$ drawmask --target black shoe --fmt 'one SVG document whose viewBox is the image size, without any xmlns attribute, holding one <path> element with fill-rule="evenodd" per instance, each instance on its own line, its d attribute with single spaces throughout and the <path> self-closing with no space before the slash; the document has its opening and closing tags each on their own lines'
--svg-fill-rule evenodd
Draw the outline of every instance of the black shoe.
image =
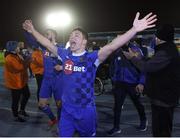
<svg viewBox="0 0 180 138">
<path fill-rule="evenodd" d="M 140 131 L 146 131 L 147 130 L 148 122 L 147 120 L 143 120 L 145 121 L 141 121 L 140 125 L 137 129 Z"/>
<path fill-rule="evenodd" d="M 19 122 L 25 122 L 26 120 L 18 116 L 19 117 L 15 117 L 14 121 Z"/>
<path fill-rule="evenodd" d="M 19 113 L 19 115 L 21 115 L 25 117 L 29 117 L 29 116 L 24 110 L 20 110 Z"/>
<path fill-rule="evenodd" d="M 108 130 L 108 134 L 112 136 L 116 134 L 120 134 L 121 133 L 121 129 L 117 128 L 112 128 L 109 132 Z"/>
</svg>

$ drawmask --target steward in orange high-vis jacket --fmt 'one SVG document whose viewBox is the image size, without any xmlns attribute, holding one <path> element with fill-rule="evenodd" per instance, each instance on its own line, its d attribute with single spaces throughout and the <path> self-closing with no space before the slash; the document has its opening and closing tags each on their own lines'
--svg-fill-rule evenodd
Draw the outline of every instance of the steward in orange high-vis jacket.
<svg viewBox="0 0 180 138">
<path fill-rule="evenodd" d="M 32 58 L 30 65 L 32 71 L 35 76 L 38 88 L 37 91 L 37 99 L 39 102 L 39 94 L 40 90 L 43 77 L 44 68 L 43 65 L 43 54 L 41 50 L 37 48 L 34 48 L 34 50 L 31 56 L 31 60 Z"/>
<path fill-rule="evenodd" d="M 27 70 L 29 62 L 29 59 L 23 59 L 22 55 L 18 54 L 20 53 L 20 49 L 18 46 L 18 42 L 14 41 L 8 41 L 6 45 L 6 49 L 8 52 L 8 53 L 5 58 L 4 72 L 5 86 L 11 90 L 12 102 L 11 108 L 12 108 L 13 115 L 15 119 L 15 121 L 23 122 L 26 120 L 19 116 L 19 114 L 20 114 L 24 116 L 28 116 L 25 111 L 25 108 L 27 103 L 30 96 L 30 94 L 28 84 L 28 77 Z M 19 107 L 19 102 L 20 104 L 20 111 L 18 111 Z"/>
</svg>

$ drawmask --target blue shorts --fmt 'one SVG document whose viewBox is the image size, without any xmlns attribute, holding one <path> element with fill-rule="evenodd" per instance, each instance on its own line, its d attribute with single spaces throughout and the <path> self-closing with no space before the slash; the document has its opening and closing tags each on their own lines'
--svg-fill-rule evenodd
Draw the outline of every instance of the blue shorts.
<svg viewBox="0 0 180 138">
<path fill-rule="evenodd" d="M 44 77 L 42 82 L 39 96 L 40 98 L 44 98 L 48 99 L 48 98 L 52 97 L 53 94 L 55 100 L 61 100 L 62 94 L 62 78 L 57 76 L 57 77 L 52 78 L 48 78 Z"/>
<path fill-rule="evenodd" d="M 85 137 L 91 137 L 96 135 L 97 120 L 96 119 L 96 108 L 94 107 L 78 108 L 74 109 L 72 113 L 68 113 L 65 108 L 62 107 L 60 120 L 59 123 L 58 128 L 59 126 L 59 136 L 62 137 L 72 137 L 75 131 L 77 131 L 78 132 L 80 136 Z M 79 117 L 77 117 L 73 116 L 73 114 L 77 115 L 78 113 Z M 72 109 L 71 110 L 72 112 Z"/>
</svg>

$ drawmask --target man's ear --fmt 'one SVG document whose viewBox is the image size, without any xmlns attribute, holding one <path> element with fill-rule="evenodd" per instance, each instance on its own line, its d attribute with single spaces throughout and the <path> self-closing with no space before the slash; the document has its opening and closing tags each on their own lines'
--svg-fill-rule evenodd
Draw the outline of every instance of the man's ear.
<svg viewBox="0 0 180 138">
<path fill-rule="evenodd" d="M 87 44 L 87 40 L 85 38 L 83 41 L 83 45 L 86 45 Z"/>
</svg>

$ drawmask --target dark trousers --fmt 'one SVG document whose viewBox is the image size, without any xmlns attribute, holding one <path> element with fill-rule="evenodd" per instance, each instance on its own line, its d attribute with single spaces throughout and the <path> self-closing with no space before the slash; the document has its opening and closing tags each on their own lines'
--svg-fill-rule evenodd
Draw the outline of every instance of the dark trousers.
<svg viewBox="0 0 180 138">
<path fill-rule="evenodd" d="M 13 116 L 16 117 L 18 116 L 19 104 L 20 102 L 20 110 L 25 110 L 26 105 L 30 96 L 30 93 L 28 85 L 27 85 L 21 89 L 11 89 L 12 102 L 11 109 L 12 107 Z"/>
<path fill-rule="evenodd" d="M 153 136 L 156 137 L 169 137 L 171 136 L 173 120 L 174 108 L 175 107 L 163 107 L 151 104 L 152 114 L 152 126 Z"/>
<path fill-rule="evenodd" d="M 114 126 L 115 128 L 119 128 L 120 120 L 122 105 L 123 105 L 127 94 L 129 95 L 135 106 L 138 112 L 140 119 L 140 121 L 142 121 L 146 120 L 146 117 L 144 107 L 141 102 L 140 99 L 140 95 L 135 91 L 135 87 L 136 85 L 123 84 L 119 85 L 121 84 L 115 84 L 113 90 L 115 102 L 114 105 Z"/>
<path fill-rule="evenodd" d="M 34 76 L 31 68 L 29 66 L 29 72 L 30 76 L 28 77 L 33 77 Z"/>
<path fill-rule="evenodd" d="M 38 89 L 37 90 L 37 99 L 39 103 L 39 95 L 42 82 L 43 78 L 43 75 L 41 74 L 35 74 L 36 81 Z"/>
</svg>

